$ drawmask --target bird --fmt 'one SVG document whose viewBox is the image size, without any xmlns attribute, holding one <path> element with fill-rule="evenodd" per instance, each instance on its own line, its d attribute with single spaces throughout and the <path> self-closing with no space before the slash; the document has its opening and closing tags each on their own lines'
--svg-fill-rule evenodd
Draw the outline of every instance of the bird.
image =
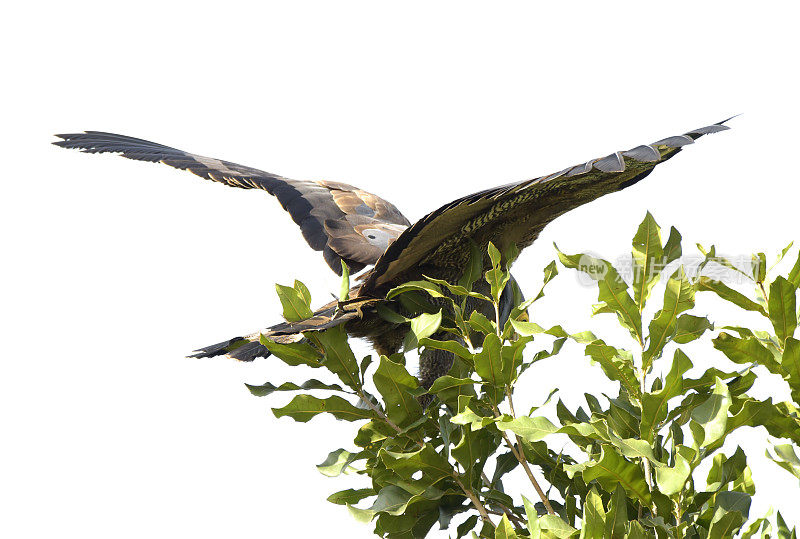
<svg viewBox="0 0 800 539">
<path fill-rule="evenodd" d="M 534 242 L 546 225 L 563 214 L 600 197 L 632 186 L 650 174 L 656 166 L 670 159 L 702 136 L 726 130 L 729 119 L 582 163 L 551 174 L 491 188 L 456 199 L 431 212 L 412 224 L 395 206 L 381 197 L 348 184 L 325 180 L 295 180 L 223 160 L 201 156 L 139 138 L 98 131 L 56 135 L 55 145 L 88 153 L 113 153 L 132 160 L 159 162 L 232 187 L 262 190 L 274 196 L 297 224 L 310 248 L 321 252 L 327 265 L 339 276 L 345 264 L 351 274 L 372 266 L 360 275 L 360 282 L 350 289 L 346 302 L 335 300 L 319 308 L 305 320 L 275 324 L 264 329 L 195 350 L 191 357 L 225 356 L 245 362 L 271 355 L 260 340 L 262 336 L 283 344 L 303 341 L 303 333 L 343 325 L 348 336 L 366 338 L 379 354 L 388 356 L 400 350 L 409 325 L 379 314 L 378 305 L 385 305 L 387 292 L 403 283 L 429 278 L 453 282 L 460 278 L 474 253 L 484 253 L 480 263 L 485 270 L 491 268 L 487 250 L 491 241 L 501 252 L 520 251 Z M 419 385 L 428 390 L 436 379 L 448 372 L 454 359 L 450 352 L 425 348 L 420 355 Z M 513 279 L 500 298 L 501 322 L 522 299 Z M 465 316 L 472 310 L 487 310 L 485 303 L 468 297 Z M 432 397 L 422 396 L 419 400 L 427 405 Z M 487 284 L 478 279 L 476 291 Z"/>
</svg>

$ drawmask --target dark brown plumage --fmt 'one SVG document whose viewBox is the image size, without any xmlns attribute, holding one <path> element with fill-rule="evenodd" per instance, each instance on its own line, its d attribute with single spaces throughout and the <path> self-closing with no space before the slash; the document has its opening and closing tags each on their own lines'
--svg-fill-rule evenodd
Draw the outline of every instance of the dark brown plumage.
<svg viewBox="0 0 800 539">
<path fill-rule="evenodd" d="M 490 241 L 504 251 L 513 244 L 520 250 L 532 243 L 547 224 L 562 214 L 603 195 L 623 189 L 643 179 L 660 163 L 669 159 L 703 135 L 728 129 L 722 122 L 584 163 L 546 176 L 494 188 L 460 198 L 430 213 L 412 225 L 392 204 L 372 194 L 343 183 L 293 180 L 229 162 L 200 156 L 140 139 L 96 131 L 62 135 L 56 145 L 92 153 L 113 152 L 131 159 L 163 163 L 233 187 L 264 190 L 276 197 L 300 227 L 304 237 L 312 248 L 323 252 L 326 262 L 337 274 L 341 274 L 341 261 L 345 261 L 353 272 L 374 265 L 363 277 L 363 283 L 350 291 L 350 297 L 359 304 L 337 308 L 335 301 L 317 311 L 311 319 L 294 324 L 282 323 L 243 337 L 239 337 L 198 350 L 195 357 L 225 355 L 247 361 L 269 353 L 257 340 L 261 334 L 285 342 L 300 340 L 303 331 L 343 324 L 350 335 L 369 339 L 380 354 L 391 354 L 399 349 L 407 327 L 384 321 L 373 308 L 393 286 L 425 276 L 454 281 L 460 277 L 469 259 L 473 242 L 485 253 Z M 425 388 L 448 369 L 452 358 L 430 350 L 421 355 L 420 379 Z M 507 292 L 502 299 L 507 312 L 514 299 Z"/>
</svg>

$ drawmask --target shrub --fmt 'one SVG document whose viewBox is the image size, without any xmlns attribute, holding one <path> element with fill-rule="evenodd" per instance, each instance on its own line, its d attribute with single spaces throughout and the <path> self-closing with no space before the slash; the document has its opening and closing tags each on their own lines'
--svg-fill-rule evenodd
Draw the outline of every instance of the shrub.
<svg viewBox="0 0 800 539">
<path fill-rule="evenodd" d="M 614 346 L 590 332 L 570 333 L 566 323 L 544 329 L 526 316 L 559 272 L 554 261 L 545 268 L 543 290 L 514 309 L 506 323 L 500 326 L 499 297 L 510 278 L 496 247 L 488 248 L 492 267 L 484 276 L 492 291 L 485 297 L 461 286 L 434 280 L 408 283 L 388 295 L 434 296 L 443 309 L 410 318 L 406 349 L 438 348 L 454 353 L 454 367 L 429 389 L 434 403 L 424 410 L 418 399 L 425 392 L 405 366 L 404 354 L 357 360 L 341 327 L 305 334 L 307 341 L 283 346 L 262 339 L 273 354 L 288 364 L 315 367 L 339 382 L 312 381 L 248 387 L 260 397 L 278 391 L 299 392 L 288 404 L 273 411 L 303 423 L 324 412 L 348 422 L 359 422 L 351 449 L 335 449 L 318 468 L 327 475 L 354 473 L 364 477 L 363 488 L 341 490 L 327 500 L 348 507 L 356 518 L 374 523 L 376 535 L 393 538 L 424 537 L 434 525 L 454 529 L 455 537 L 640 537 L 711 537 L 794 536 L 780 515 L 753 517 L 748 513 L 756 485 L 741 447 L 728 456 L 720 451 L 727 437 L 739 427 L 763 427 L 772 436 L 789 442 L 773 446 L 769 458 L 799 479 L 800 411 L 800 342 L 794 336 L 798 321 L 796 300 L 800 279 L 800 257 L 787 276 L 770 277 L 764 253 L 755 254 L 747 270 L 701 246 L 702 260 L 694 272 L 680 263 L 683 239 L 673 227 L 665 244 L 658 226 L 649 212 L 633 238 L 630 283 L 607 261 L 582 254 L 557 253 L 561 264 L 591 280 L 599 295 L 594 314 L 612 314 L 632 338 L 629 348 Z M 586 406 L 571 410 L 559 399 L 555 404 L 556 419 L 546 417 L 539 406 L 526 413 L 514 409 L 514 388 L 520 377 L 536 371 L 538 362 L 555 360 L 568 341 L 582 350 L 620 390 L 614 397 L 586 392 Z M 761 314 L 769 331 L 731 324 L 716 331 L 710 318 L 693 313 L 697 293 L 711 293 L 745 311 Z M 760 401 L 749 394 L 758 372 L 778 374 L 789 387 L 793 402 Z M 736 366 L 728 371 L 695 364 L 680 347 L 694 341 L 708 343 L 709 354 L 722 354 Z M 712 267 L 731 270 L 751 284 L 754 292 L 749 296 L 710 276 Z M 464 300 L 468 294 L 495 306 L 494 321 L 476 312 L 464 320 Z M 519 466 L 531 483 L 527 493 L 505 491 L 502 478 Z M 642 316 L 654 286 L 663 277 L 667 281 L 660 309 L 649 321 Z M 278 289 L 284 303 L 310 302 L 306 288 L 301 283 Z M 567 435 L 581 459 L 553 449 L 547 440 L 556 434 Z M 704 461 L 711 464 L 705 480 L 696 471 Z M 472 344 L 477 333 L 484 339 L 479 351 Z M 533 350 L 541 337 L 550 346 Z M 441 339 L 447 333 L 460 340 Z"/>
</svg>

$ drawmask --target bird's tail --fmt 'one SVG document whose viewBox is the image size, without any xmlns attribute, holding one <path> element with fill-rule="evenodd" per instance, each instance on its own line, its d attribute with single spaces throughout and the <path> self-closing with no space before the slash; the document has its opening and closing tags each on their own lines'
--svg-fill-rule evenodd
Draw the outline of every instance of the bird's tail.
<svg viewBox="0 0 800 539">
<path fill-rule="evenodd" d="M 203 358 L 208 357 L 225 356 L 241 361 L 252 361 L 259 357 L 268 357 L 271 353 L 260 341 L 262 336 L 278 343 L 285 344 L 303 341 L 303 331 L 324 330 L 346 322 L 354 317 L 350 312 L 337 314 L 337 306 L 335 302 L 323 307 L 315 312 L 311 318 L 297 322 L 283 322 L 254 333 L 241 337 L 237 337 L 195 350 L 189 357 Z"/>
</svg>

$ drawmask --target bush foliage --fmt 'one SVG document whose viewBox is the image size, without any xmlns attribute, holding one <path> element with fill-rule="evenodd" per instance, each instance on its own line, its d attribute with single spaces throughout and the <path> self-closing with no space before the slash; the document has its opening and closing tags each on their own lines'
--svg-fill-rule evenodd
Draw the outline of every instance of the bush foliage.
<svg viewBox="0 0 800 539">
<path fill-rule="evenodd" d="M 336 380 L 248 386 L 259 397 L 278 391 L 298 392 L 288 404 L 273 411 L 303 423 L 324 412 L 356 425 L 352 448 L 334 450 L 318 468 L 329 477 L 348 472 L 363 477 L 363 487 L 335 492 L 327 500 L 347 507 L 358 520 L 373 522 L 375 535 L 392 538 L 423 538 L 436 524 L 454 537 L 659 537 L 797 537 L 780 515 L 751 515 L 749 509 L 756 486 L 741 447 L 727 455 L 720 451 L 729 434 L 742 427 L 759 427 L 778 440 L 766 455 L 796 478 L 800 478 L 800 341 L 794 337 L 798 323 L 797 292 L 800 282 L 800 257 L 786 276 L 770 276 L 764 253 L 755 254 L 746 270 L 700 246 L 702 261 L 693 273 L 680 264 L 682 238 L 673 227 L 666 242 L 649 212 L 633 238 L 632 278 L 627 282 L 610 262 L 582 254 L 557 253 L 560 264 L 592 280 L 599 296 L 593 314 L 611 314 L 632 338 L 627 348 L 612 345 L 590 332 L 570 333 L 567 323 L 543 329 L 527 316 L 558 272 L 555 260 L 544 269 L 544 284 L 536 296 L 516 307 L 502 326 L 498 308 L 500 295 L 510 278 L 497 249 L 489 246 L 492 269 L 482 275 L 473 263 L 458 285 L 434 280 L 409 283 L 390 292 L 390 298 L 409 296 L 407 304 L 424 305 L 427 296 L 445 307 L 407 319 L 385 307 L 384 317 L 410 324 L 405 350 L 431 348 L 448 350 L 456 356 L 453 368 L 429 389 L 434 402 L 424 410 L 418 399 L 424 392 L 406 366 L 404 355 L 356 358 L 341 327 L 305 334 L 305 341 L 284 346 L 261 338 L 271 352 L 290 366 L 309 366 Z M 514 409 L 514 389 L 520 377 L 536 371 L 538 362 L 555 360 L 565 345 L 579 348 L 620 388 L 616 397 L 585 392 L 586 406 L 571 410 L 560 400 L 555 401 L 555 417 L 547 418 L 539 406 L 526 412 Z M 698 293 L 711 293 L 742 310 L 760 314 L 765 321 L 759 329 L 730 324 L 716 330 L 710 318 L 692 312 Z M 759 400 L 749 394 L 759 372 L 778 374 L 790 388 L 792 401 Z M 311 312 L 309 291 L 298 281 L 294 287 L 278 287 L 287 319 Z M 680 346 L 697 340 L 708 343 L 708 354 L 724 355 L 733 364 L 731 369 L 703 368 L 704 361 L 692 361 Z M 725 267 L 751 284 L 752 294 L 743 293 L 708 275 L 710 267 Z M 464 318 L 464 300 L 468 294 L 495 306 L 494 321 L 476 312 Z M 524 492 L 506 492 L 502 478 L 517 468 L 531 483 Z M 554 449 L 550 440 L 554 434 L 567 435 L 580 459 Z M 486 279 L 492 292 L 488 297 L 471 291 L 475 279 Z M 646 302 L 662 301 L 652 320 L 644 317 Z M 663 298 L 649 297 L 659 279 L 667 280 Z M 704 479 L 695 472 L 704 461 L 710 470 Z"/>
</svg>

